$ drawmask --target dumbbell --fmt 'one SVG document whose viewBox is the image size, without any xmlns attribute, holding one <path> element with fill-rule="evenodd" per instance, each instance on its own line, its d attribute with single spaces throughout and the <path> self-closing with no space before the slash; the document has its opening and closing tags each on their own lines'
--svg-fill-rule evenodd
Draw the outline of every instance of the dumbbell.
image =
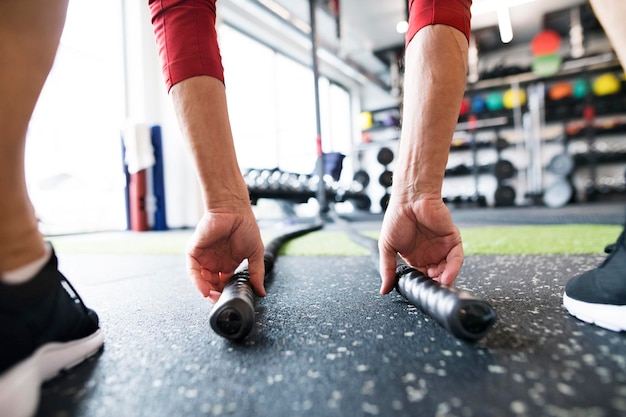
<svg viewBox="0 0 626 417">
<path fill-rule="evenodd" d="M 277 190 L 281 188 L 281 182 L 282 172 L 279 170 L 274 170 L 270 175 L 268 179 L 269 188 L 273 190 Z"/>
<path fill-rule="evenodd" d="M 309 176 L 305 174 L 299 174 L 297 178 L 297 183 L 296 188 L 299 192 L 312 191 L 312 190 L 310 182 L 310 176 Z"/>
<path fill-rule="evenodd" d="M 262 169 L 259 174 L 256 178 L 256 188 L 264 190 L 269 188 L 269 179 L 271 175 L 271 170 L 266 169 Z"/>
<path fill-rule="evenodd" d="M 245 180 L 247 186 L 251 188 L 256 188 L 257 184 L 257 179 L 260 175 L 260 171 L 256 169 L 249 169 L 244 175 L 244 182 Z"/>
</svg>

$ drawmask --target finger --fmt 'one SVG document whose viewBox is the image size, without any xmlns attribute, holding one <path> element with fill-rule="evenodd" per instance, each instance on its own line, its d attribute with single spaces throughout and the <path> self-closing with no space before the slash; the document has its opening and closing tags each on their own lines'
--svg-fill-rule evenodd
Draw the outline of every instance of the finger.
<svg viewBox="0 0 626 417">
<path fill-rule="evenodd" d="M 191 270 L 189 271 L 192 280 L 204 298 L 209 297 L 211 291 L 215 290 L 214 286 L 210 282 L 205 279 L 199 271 L 195 270 Z"/>
<path fill-rule="evenodd" d="M 187 272 L 189 276 L 192 281 L 196 286 L 204 298 L 209 297 L 210 291 L 214 289 L 202 276 L 201 268 L 198 263 L 196 259 L 191 256 L 187 256 L 186 261 Z"/>
<path fill-rule="evenodd" d="M 425 271 L 425 273 L 428 277 L 439 280 L 440 277 L 445 269 L 446 265 L 446 261 L 444 260 L 438 264 L 430 265 Z"/>
<path fill-rule="evenodd" d="M 380 273 L 382 282 L 380 289 L 380 293 L 384 295 L 390 293 L 394 288 L 396 284 L 396 251 L 385 249 L 382 245 L 379 246 L 380 258 Z"/>
<path fill-rule="evenodd" d="M 248 269 L 250 277 L 250 282 L 254 291 L 258 296 L 262 297 L 266 297 L 266 292 L 264 286 L 265 267 L 264 262 L 262 254 L 261 256 L 257 256 L 248 259 Z"/>
<path fill-rule="evenodd" d="M 233 273 L 225 274 L 222 272 L 213 272 L 207 269 L 203 268 L 202 267 L 201 272 L 202 279 L 212 285 L 213 287 L 222 289 L 223 283 L 228 279 L 225 277 L 230 277 Z"/>
<path fill-rule="evenodd" d="M 448 256 L 444 271 L 441 274 L 440 278 L 440 282 L 445 285 L 452 285 L 456 279 L 459 273 L 463 263 L 464 258 L 462 246 L 460 245 L 451 250 Z"/>
<path fill-rule="evenodd" d="M 221 295 L 221 292 L 213 290 L 210 290 L 208 297 L 208 298 L 213 304 L 217 303 Z"/>
</svg>

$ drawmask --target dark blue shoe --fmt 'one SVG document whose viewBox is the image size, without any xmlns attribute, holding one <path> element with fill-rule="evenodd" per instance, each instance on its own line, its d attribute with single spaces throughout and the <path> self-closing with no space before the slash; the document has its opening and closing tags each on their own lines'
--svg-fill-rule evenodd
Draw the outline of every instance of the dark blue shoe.
<svg viewBox="0 0 626 417">
<path fill-rule="evenodd" d="M 607 247 L 608 256 L 601 265 L 593 269 L 573 278 L 567 283 L 563 299 L 563 303 L 569 313 L 581 320 L 617 332 L 626 330 L 626 229 L 619 237 L 616 243 Z"/>
<path fill-rule="evenodd" d="M 94 311 L 86 307 L 77 293 L 66 279 L 58 270 L 56 255 L 52 253 L 50 260 L 34 278 L 24 284 L 16 285 L 7 285 L 0 282 L 0 416 L 5 417 L 19 417 L 30 416 L 36 412 L 42 383 L 56 376 L 62 371 L 73 367 L 99 351 L 103 343 L 103 335 L 99 327 L 98 317 Z"/>
</svg>

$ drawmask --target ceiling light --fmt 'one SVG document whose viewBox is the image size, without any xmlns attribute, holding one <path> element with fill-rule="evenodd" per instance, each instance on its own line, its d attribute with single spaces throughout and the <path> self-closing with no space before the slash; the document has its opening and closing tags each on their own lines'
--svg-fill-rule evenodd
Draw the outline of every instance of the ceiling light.
<svg viewBox="0 0 626 417">
<path fill-rule="evenodd" d="M 396 30 L 399 34 L 403 34 L 407 32 L 409 26 L 407 21 L 401 21 L 396 24 Z"/>
<path fill-rule="evenodd" d="M 507 43 L 511 42 L 513 38 L 513 34 L 511 21 L 510 17 L 509 8 L 505 6 L 503 6 L 497 9 L 497 15 L 499 30 L 502 43 Z"/>
</svg>

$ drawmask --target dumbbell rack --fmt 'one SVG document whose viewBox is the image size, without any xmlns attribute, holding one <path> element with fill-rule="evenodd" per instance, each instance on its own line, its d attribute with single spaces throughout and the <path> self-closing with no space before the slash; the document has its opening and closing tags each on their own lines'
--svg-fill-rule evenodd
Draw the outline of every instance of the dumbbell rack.
<svg viewBox="0 0 626 417">
<path fill-rule="evenodd" d="M 369 198 L 364 194 L 362 185 L 353 183 L 348 187 L 343 187 L 328 174 L 320 181 L 317 175 L 300 174 L 283 171 L 277 168 L 271 169 L 257 169 L 253 168 L 246 170 L 243 174 L 249 193 L 252 204 L 256 204 L 259 199 L 270 199 L 283 201 L 292 204 L 299 204 L 308 202 L 311 198 L 315 198 L 319 186 L 325 188 L 327 202 L 342 202 L 351 201 L 357 206 L 367 205 Z"/>
</svg>

